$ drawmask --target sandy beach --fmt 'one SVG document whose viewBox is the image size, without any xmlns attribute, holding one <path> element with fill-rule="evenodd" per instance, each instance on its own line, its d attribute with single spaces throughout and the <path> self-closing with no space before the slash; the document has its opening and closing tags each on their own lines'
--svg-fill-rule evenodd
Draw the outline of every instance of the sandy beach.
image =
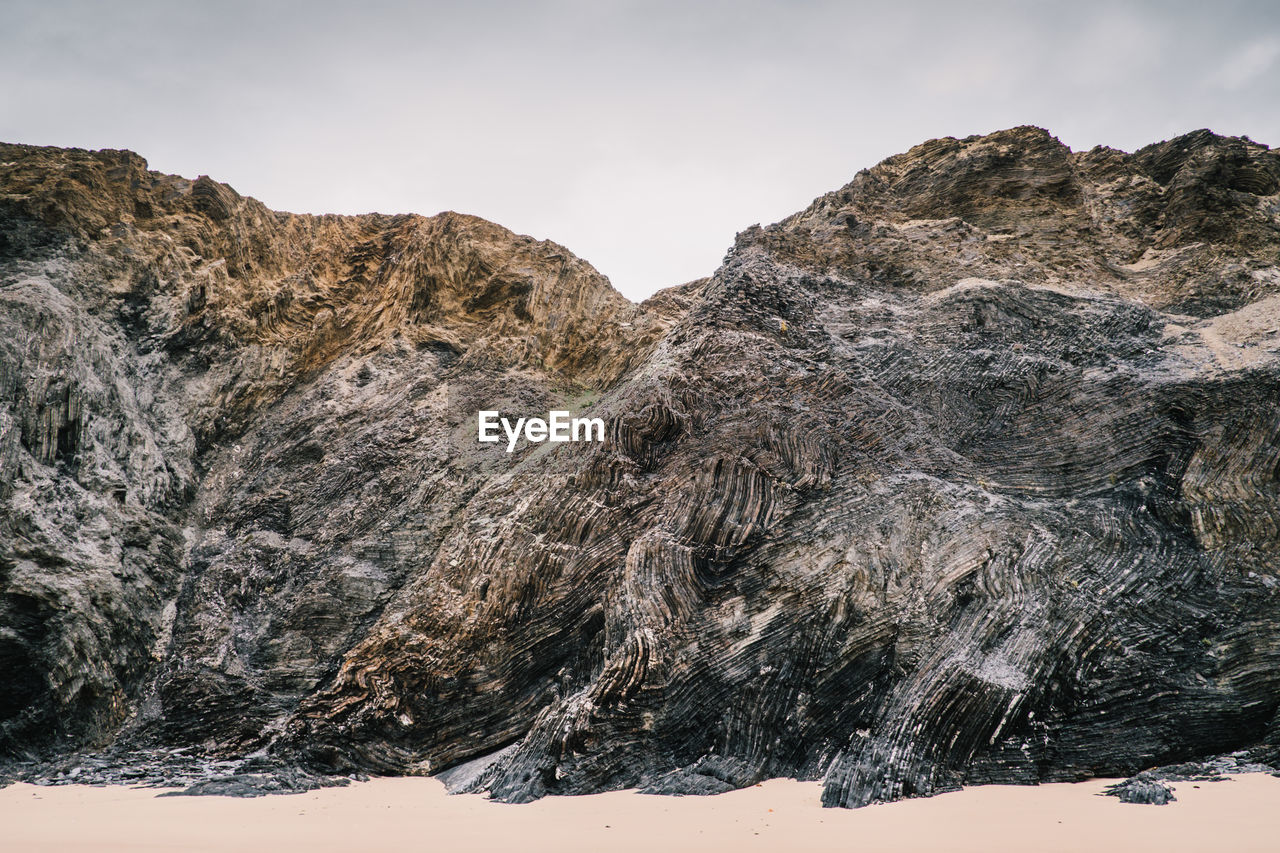
<svg viewBox="0 0 1280 853">
<path fill-rule="evenodd" d="M 847 811 L 820 808 L 818 784 L 779 780 L 713 797 L 659 797 L 623 792 L 577 797 L 551 797 L 525 806 L 504 805 L 475 796 L 449 796 L 437 780 L 421 778 L 377 779 L 345 788 L 247 800 L 218 797 L 158 797 L 155 789 L 80 786 L 42 787 L 20 784 L 0 789 L 0 822 L 4 851 L 266 851 L 422 850 L 582 851 L 777 850 L 1024 851 L 1264 851 L 1276 851 L 1280 778 L 1250 773 L 1223 782 L 1175 783 L 1177 802 L 1164 806 L 1129 805 L 1098 794 L 1107 780 L 1028 787 L 984 786 L 935 797 Z"/>
</svg>

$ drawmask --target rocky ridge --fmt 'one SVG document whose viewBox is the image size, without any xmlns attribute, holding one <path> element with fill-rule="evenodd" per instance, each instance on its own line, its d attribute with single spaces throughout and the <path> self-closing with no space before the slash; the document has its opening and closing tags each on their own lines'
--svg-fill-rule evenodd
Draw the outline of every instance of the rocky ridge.
<svg viewBox="0 0 1280 853">
<path fill-rule="evenodd" d="M 467 216 L 298 216 L 273 212 L 216 182 L 155 174 L 134 154 L 0 146 L 0 663 L 0 750 L 25 777 L 200 759 L 245 774 L 444 773 L 452 786 L 512 801 L 633 786 L 659 793 L 712 793 L 779 776 L 824 780 L 824 803 L 853 806 L 995 781 L 1031 782 L 1123 774 L 1241 749 L 1263 764 L 1280 757 L 1280 155 L 1248 140 L 1198 132 L 1136 151 L 1071 151 L 1041 129 L 1019 128 L 982 137 L 934 140 L 883 162 L 779 224 L 742 231 L 716 274 L 633 306 L 569 251 Z M 522 445 L 512 454 L 474 442 L 478 408 L 532 415 L 557 407 L 606 419 L 604 444 Z"/>
</svg>

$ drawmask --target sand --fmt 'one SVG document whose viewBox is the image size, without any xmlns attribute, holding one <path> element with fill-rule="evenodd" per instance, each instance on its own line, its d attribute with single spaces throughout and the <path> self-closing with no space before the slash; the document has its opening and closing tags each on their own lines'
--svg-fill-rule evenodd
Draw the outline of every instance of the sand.
<svg viewBox="0 0 1280 853">
<path fill-rule="evenodd" d="M 382 850 L 413 851 L 644 851 L 648 852 L 773 850 L 1010 851 L 1275 851 L 1280 850 L 1280 778 L 1252 773 L 1221 782 L 1175 783 L 1178 801 L 1166 806 L 1131 805 L 1097 795 L 1106 780 L 1034 787 L 981 786 L 950 794 L 850 811 L 821 809 L 818 784 L 781 780 L 713 797 L 655 797 L 626 792 L 577 797 L 552 797 L 526 806 L 503 805 L 475 796 L 449 796 L 438 781 L 423 778 L 379 779 L 345 788 L 247 800 L 218 797 L 157 798 L 155 789 L 80 786 L 38 787 L 22 784 L 0 789 L 0 850 L 10 853 L 33 851 L 311 851 Z"/>
</svg>

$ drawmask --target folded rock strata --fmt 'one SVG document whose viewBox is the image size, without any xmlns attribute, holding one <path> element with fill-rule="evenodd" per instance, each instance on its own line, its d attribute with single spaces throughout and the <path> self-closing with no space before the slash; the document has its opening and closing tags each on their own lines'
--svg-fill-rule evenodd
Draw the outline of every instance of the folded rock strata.
<svg viewBox="0 0 1280 853">
<path fill-rule="evenodd" d="M 157 175 L 132 153 L 0 146 L 0 671 L 0 753 L 31 762 L 110 746 L 272 760 L 312 772 L 433 773 L 508 801 L 631 787 L 662 793 L 712 793 L 779 776 L 824 780 L 824 804 L 850 807 L 984 782 L 1030 782 L 1114 775 L 1240 749 L 1280 759 L 1280 155 L 1254 142 L 1201 131 L 1136 151 L 1071 151 L 1041 129 L 1022 127 L 978 138 L 934 140 L 883 162 L 779 224 L 742 231 L 716 274 L 633 305 L 569 251 L 469 216 L 299 216 L 273 212 L 217 182 Z M 558 408 L 606 420 L 605 443 L 481 445 L 474 438 L 479 408 L 536 416 Z"/>
</svg>

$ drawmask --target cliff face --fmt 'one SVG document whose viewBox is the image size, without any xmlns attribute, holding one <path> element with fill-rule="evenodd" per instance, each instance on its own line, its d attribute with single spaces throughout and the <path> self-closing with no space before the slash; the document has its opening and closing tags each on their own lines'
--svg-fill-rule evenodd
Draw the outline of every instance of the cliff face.
<svg viewBox="0 0 1280 853">
<path fill-rule="evenodd" d="M 4 745 L 12 752 L 49 744 L 103 744 L 140 711 L 161 730 L 219 738 L 255 732 L 319 683 L 403 581 L 414 574 L 478 483 L 504 468 L 508 459 L 479 453 L 465 421 L 474 401 L 543 406 L 609 383 L 652 346 L 664 327 L 616 294 L 601 275 L 557 245 L 525 239 L 475 217 L 305 217 L 274 213 L 205 177 L 193 182 L 148 172 L 141 158 L 126 152 L 86 152 L 0 147 L 0 249 L 4 254 L 0 297 L 0 479 L 5 509 L 0 521 L 0 668 L 16 674 L 0 702 Z"/>
<path fill-rule="evenodd" d="M 946 789 L 962 782 L 1072 779 L 1249 747 L 1274 760 L 1280 741 L 1280 155 L 1249 141 L 1200 132 L 1134 152 L 1071 152 L 1040 129 L 1021 128 L 981 138 L 934 140 L 886 161 L 778 225 L 744 231 L 715 275 L 632 306 L 569 252 L 471 217 L 306 217 L 275 213 L 217 183 L 155 175 L 133 154 L 0 146 L 0 670 L 0 751 L 46 757 L 85 747 L 178 748 L 225 759 L 252 754 L 330 772 L 447 772 L 451 784 L 512 800 L 631 786 L 662 792 L 712 793 L 778 775 L 825 779 L 825 802 L 849 806 Z M 605 443 L 499 447 L 474 441 L 477 409 L 532 415 L 559 407 L 606 420 Z"/>
</svg>

